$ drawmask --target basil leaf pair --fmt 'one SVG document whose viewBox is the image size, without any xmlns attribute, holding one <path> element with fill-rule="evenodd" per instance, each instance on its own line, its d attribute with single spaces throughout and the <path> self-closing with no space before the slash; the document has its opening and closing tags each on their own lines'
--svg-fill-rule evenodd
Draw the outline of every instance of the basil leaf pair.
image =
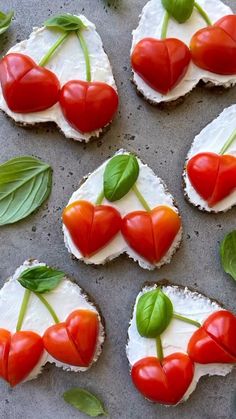
<svg viewBox="0 0 236 419">
<path fill-rule="evenodd" d="M 236 279 L 236 230 L 234 230 L 226 236 L 222 242 L 221 241 L 220 250 L 221 262 L 224 269 L 226 273 L 230 274 L 235 281 Z"/>
<path fill-rule="evenodd" d="M 138 177 L 139 173 L 139 165 L 137 159 L 134 155 L 130 154 L 122 154 L 114 157 L 109 161 L 105 169 L 104 176 L 104 194 L 107 200 L 113 202 L 119 200 L 126 195 L 135 183 Z"/>
<path fill-rule="evenodd" d="M 180 23 L 183 23 L 187 21 L 191 16 L 193 12 L 195 1 L 193 0 L 162 0 L 162 5 L 171 16 Z"/>
<path fill-rule="evenodd" d="M 49 165 L 35 158 L 26 156 L 12 159 L 0 165 L 0 225 L 4 225 L 14 223 L 26 217 L 34 211 L 46 200 L 50 193 L 52 180 L 52 170 Z"/>
<path fill-rule="evenodd" d="M 64 393 L 63 396 L 64 400 L 82 412 L 92 417 L 96 417 L 102 415 L 106 415 L 103 405 L 99 399 L 91 393 L 84 389 L 80 388 L 74 388 Z"/>
<path fill-rule="evenodd" d="M 31 291 L 38 293 L 43 293 L 48 292 L 52 290 L 58 286 L 61 281 L 65 276 L 65 273 L 61 271 L 45 266 L 35 266 L 27 269 L 22 272 L 18 279 L 19 283 L 25 288 Z"/>
<path fill-rule="evenodd" d="M 50 27 L 59 29 L 63 30 L 67 32 L 74 31 L 78 31 L 86 28 L 86 26 L 79 17 L 69 14 L 63 14 L 51 18 L 47 20 L 44 24 L 45 26 L 50 28 Z"/>
<path fill-rule="evenodd" d="M 0 35 L 4 33 L 9 27 L 11 25 L 12 19 L 14 15 L 14 12 L 12 11 L 6 14 L 0 11 Z"/>
<path fill-rule="evenodd" d="M 155 338 L 161 334 L 168 326 L 173 316 L 173 308 L 171 300 L 164 294 L 160 288 L 147 292 L 140 297 L 138 301 L 136 312 L 136 322 L 138 331 L 141 336 L 149 338 Z"/>
</svg>

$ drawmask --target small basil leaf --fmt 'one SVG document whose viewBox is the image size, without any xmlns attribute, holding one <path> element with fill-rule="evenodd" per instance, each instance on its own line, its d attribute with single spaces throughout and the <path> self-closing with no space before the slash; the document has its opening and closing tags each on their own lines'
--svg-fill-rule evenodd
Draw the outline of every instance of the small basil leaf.
<svg viewBox="0 0 236 419">
<path fill-rule="evenodd" d="M 66 392 L 62 395 L 65 401 L 73 406 L 80 411 L 88 415 L 88 416 L 95 417 L 102 415 L 106 415 L 103 405 L 99 399 L 91 393 L 84 389 L 80 388 L 74 388 Z"/>
<path fill-rule="evenodd" d="M 171 300 L 164 294 L 160 288 L 156 288 L 158 289 L 147 292 L 140 297 L 138 301 L 136 314 L 136 318 L 137 328 L 140 335 L 144 337 L 151 338 L 155 338 L 161 334 L 168 326 L 172 318 L 173 314 L 173 308 Z"/>
<path fill-rule="evenodd" d="M 4 225 L 14 223 L 26 217 L 37 209 L 47 198 L 51 192 L 52 172 L 51 167 L 47 164 L 33 157 L 24 156 L 12 159 L 0 165 L 0 225 Z"/>
<path fill-rule="evenodd" d="M 233 231 L 227 235 L 225 237 L 221 243 L 220 248 L 220 253 L 222 266 L 226 273 L 230 274 L 235 281 L 236 279 L 236 230 Z"/>
<path fill-rule="evenodd" d="M 66 31 L 66 32 L 71 31 L 77 31 L 83 29 L 87 27 L 82 21 L 79 17 L 69 14 L 63 14 L 51 18 L 47 20 L 44 24 L 46 27 L 50 27 L 60 29 Z"/>
<path fill-rule="evenodd" d="M 58 286 L 61 280 L 65 277 L 65 273 L 61 271 L 45 266 L 37 266 L 26 269 L 22 272 L 18 279 L 18 280 L 23 287 L 34 292 L 41 293 L 49 292 Z"/>
<path fill-rule="evenodd" d="M 12 19 L 14 15 L 14 12 L 12 11 L 7 14 L 5 14 L 2 12 L 0 12 L 0 35 L 4 33 L 9 27 L 11 24 Z"/>
<path fill-rule="evenodd" d="M 107 200 L 113 202 L 119 200 L 126 195 L 135 183 L 138 177 L 139 173 L 139 165 L 137 159 L 134 155 L 128 154 L 118 155 L 112 158 L 108 163 L 105 169 L 104 176 L 104 194 Z"/>
<path fill-rule="evenodd" d="M 171 16 L 180 23 L 183 23 L 187 21 L 191 16 L 193 12 L 195 1 L 196 0 L 162 0 L 162 5 Z"/>
</svg>

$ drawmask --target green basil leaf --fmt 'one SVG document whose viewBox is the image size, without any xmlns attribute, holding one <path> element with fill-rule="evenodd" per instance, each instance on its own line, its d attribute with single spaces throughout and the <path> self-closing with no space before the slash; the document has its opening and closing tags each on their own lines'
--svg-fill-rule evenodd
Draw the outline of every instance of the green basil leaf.
<svg viewBox="0 0 236 419">
<path fill-rule="evenodd" d="M 0 35 L 4 33 L 9 27 L 11 25 L 12 19 L 14 15 L 14 12 L 12 11 L 7 14 L 4 14 L 4 13 L 0 11 Z"/>
<path fill-rule="evenodd" d="M 99 399 L 94 395 L 88 391 L 84 389 L 80 388 L 74 388 L 66 392 L 62 395 L 65 401 L 73 406 L 80 411 L 88 415 L 88 416 L 95 417 L 102 415 L 106 415 L 103 405 Z"/>
<path fill-rule="evenodd" d="M 137 304 L 136 317 L 137 328 L 140 335 L 144 337 L 151 338 L 155 338 L 161 334 L 168 326 L 172 318 L 173 314 L 173 308 L 171 300 L 164 294 L 160 288 L 144 293 L 139 299 Z"/>
<path fill-rule="evenodd" d="M 183 23 L 187 21 L 191 16 L 193 12 L 195 1 L 196 0 L 162 0 L 162 5 L 171 16 L 180 23 Z"/>
<path fill-rule="evenodd" d="M 83 29 L 87 27 L 82 21 L 79 17 L 69 14 L 63 14 L 51 18 L 47 20 L 44 24 L 45 26 L 51 28 L 49 27 L 60 29 L 66 31 L 66 32 L 71 31 L 77 31 Z"/>
<path fill-rule="evenodd" d="M 235 281 L 236 279 L 236 230 L 235 230 L 228 234 L 227 234 L 221 243 L 220 248 L 220 253 L 222 266 L 226 273 L 230 274 Z"/>
<path fill-rule="evenodd" d="M 49 292 L 58 286 L 61 281 L 65 276 L 65 273 L 61 271 L 45 266 L 35 266 L 27 269 L 22 272 L 19 277 L 18 280 L 23 287 L 34 292 L 41 293 Z"/>
<path fill-rule="evenodd" d="M 113 202 L 119 200 L 126 195 L 135 183 L 138 177 L 139 173 L 139 165 L 137 159 L 134 155 L 130 154 L 125 154 L 121 155 L 118 155 L 112 158 L 108 163 L 105 169 L 104 176 L 104 194 L 107 200 Z"/>
<path fill-rule="evenodd" d="M 52 174 L 51 166 L 35 158 L 27 156 L 12 159 L 0 165 L 0 225 L 2 225 L 14 223 L 26 217 L 38 208 L 46 199 L 49 195 L 51 190 Z"/>
</svg>

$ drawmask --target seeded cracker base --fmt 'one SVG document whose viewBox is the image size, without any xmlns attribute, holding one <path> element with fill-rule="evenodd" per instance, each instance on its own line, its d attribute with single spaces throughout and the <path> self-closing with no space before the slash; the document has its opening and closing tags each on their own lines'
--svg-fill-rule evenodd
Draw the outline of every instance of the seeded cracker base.
<svg viewBox="0 0 236 419">
<path fill-rule="evenodd" d="M 187 290 L 195 295 L 199 295 L 204 297 L 212 303 L 214 303 L 219 306 L 219 309 L 225 309 L 224 305 L 216 299 L 210 298 L 204 293 L 193 288 L 192 287 L 180 285 L 172 282 L 166 279 L 164 279 L 159 281 L 155 282 L 146 281 L 142 286 L 136 296 L 133 304 L 131 310 L 131 314 L 130 321 L 127 334 L 126 345 L 126 354 L 129 367 L 130 375 L 131 373 L 132 366 L 129 360 L 128 351 L 128 346 L 130 341 L 129 336 L 129 332 L 131 321 L 134 315 L 134 310 L 137 298 L 140 292 L 147 287 L 165 287 L 169 286 L 171 287 L 175 287 L 180 290 Z M 185 400 L 185 394 L 182 399 L 178 404 L 181 404 L 187 401 L 190 396 L 197 388 L 198 383 L 199 379 L 197 380 L 196 387 L 192 386 L 193 381 L 186 393 L 187 397 Z M 224 364 L 229 366 L 224 375 L 228 375 L 232 370 L 234 368 L 234 364 Z M 146 398 L 145 398 L 148 402 L 154 404 L 158 404 L 157 402 L 153 402 Z M 212 374 L 209 373 L 204 375 L 212 376 Z M 191 389 L 190 393 L 188 394 L 189 389 Z M 177 406 L 176 404 L 171 407 Z M 211 365 L 216 365 L 215 363 Z M 213 374 L 214 376 L 218 374 Z M 137 390 L 134 388 L 135 392 Z M 170 407 L 169 405 L 165 407 Z"/>
<path fill-rule="evenodd" d="M 132 256 L 127 254 L 127 252 L 125 251 L 114 256 L 108 257 L 101 263 L 97 264 L 92 262 L 87 259 L 85 260 L 82 258 L 80 259 L 73 255 L 68 248 L 65 235 L 64 233 L 64 239 L 65 245 L 71 255 L 71 259 L 88 264 L 91 264 L 95 266 L 104 265 L 107 263 L 110 263 L 121 257 L 127 257 L 133 261 L 139 263 L 140 267 L 150 270 L 158 269 L 165 265 L 170 263 L 172 259 L 180 247 L 183 239 L 183 228 L 181 227 L 178 233 L 180 236 L 179 240 L 168 256 L 168 257 L 165 261 L 165 256 L 157 265 L 153 265 L 149 264 L 150 265 L 144 268 L 139 262 L 142 258 L 138 254 L 134 252 L 135 254 L 135 258 Z M 181 215 L 180 215 L 178 206 L 175 199 L 168 189 L 164 181 L 160 178 L 152 171 L 163 187 L 166 195 L 170 195 L 173 201 L 173 205 L 177 210 L 181 220 L 182 221 Z M 83 177 L 79 183 L 78 189 L 84 184 L 91 174 L 91 172 Z M 115 153 L 115 155 L 122 153 L 129 151 L 122 149 Z M 142 163 L 142 161 L 138 155 L 138 153 L 135 153 L 138 158 Z"/>
<path fill-rule="evenodd" d="M 31 127 L 36 127 L 42 124 L 55 124 L 59 130 L 66 138 L 85 143 L 100 138 L 108 129 L 112 121 L 104 127 L 93 132 L 84 134 L 77 130 L 71 127 L 64 117 L 58 103 L 52 107 L 43 111 L 29 114 L 19 114 L 11 112 L 2 96 L 2 91 L 0 95 L 1 110 L 11 118 L 18 126 L 22 126 L 26 128 Z M 89 30 L 86 35 L 88 46 L 91 50 L 91 55 L 92 75 L 95 80 L 107 83 L 117 91 L 111 64 L 103 46 L 102 41 L 96 29 L 95 25 L 82 15 L 78 17 L 88 26 Z M 46 53 L 45 44 L 53 44 L 60 35 L 60 31 L 46 29 L 44 26 L 40 28 L 33 28 L 33 30 L 28 38 L 13 46 L 7 53 L 15 52 L 29 55 L 36 63 L 39 62 L 41 57 Z M 56 73 L 62 86 L 68 81 L 74 79 L 86 79 L 85 69 L 83 55 L 79 47 L 79 41 L 74 39 L 74 35 L 73 35 L 66 41 L 69 52 L 75 48 L 74 57 L 70 58 L 68 65 L 74 70 L 67 72 L 65 67 L 61 77 L 61 68 L 59 71 L 60 58 L 62 54 L 67 53 L 63 49 L 58 51 L 59 55 L 55 54 L 49 62 L 47 68 Z M 100 76 L 97 60 L 99 58 L 104 70 Z M 34 42 L 36 46 L 33 48 Z"/>
<path fill-rule="evenodd" d="M 155 90 L 152 90 L 148 84 L 132 69 L 132 81 L 135 86 L 137 93 L 145 99 L 149 103 L 160 108 L 172 108 L 183 102 L 188 95 L 200 84 L 208 88 L 213 88 L 219 92 L 223 92 L 236 84 L 236 75 L 223 76 L 206 71 L 190 64 L 189 69 L 182 81 L 173 89 L 173 95 L 161 95 L 157 92 L 157 97 L 153 99 Z M 135 45 L 142 39 L 149 37 L 158 39 L 161 32 L 161 27 L 164 15 L 164 10 L 161 4 L 161 0 L 148 0 L 141 11 L 138 23 L 132 34 L 132 43 L 131 54 Z M 200 6 L 208 12 L 214 23 L 225 15 L 234 13 L 223 1 L 217 0 L 199 0 Z M 186 22 L 187 28 L 185 37 L 184 28 L 184 24 L 179 24 L 172 18 L 169 24 L 169 30 L 167 37 L 180 39 L 186 44 L 190 42 L 189 33 L 189 25 L 191 22 Z M 192 34 L 198 30 L 206 26 L 205 22 L 194 8 L 193 15 L 190 19 L 195 30 Z M 186 87 L 183 82 L 183 89 L 181 84 L 184 80 L 190 85 Z M 178 92 L 174 93 L 176 88 L 179 88 Z M 175 99 L 170 97 L 175 95 Z M 146 88 L 147 93 L 144 92 Z"/>
<path fill-rule="evenodd" d="M 50 356 L 47 355 L 47 360 L 41 367 L 36 376 L 34 370 L 38 368 L 38 366 L 35 367 L 23 382 L 35 379 L 42 373 L 45 366 L 49 364 L 55 364 L 56 368 L 61 368 L 68 372 L 81 372 L 86 371 L 91 368 L 93 364 L 97 362 L 102 352 L 103 347 L 106 336 L 105 327 L 105 321 L 100 309 L 100 308 L 93 298 L 88 293 L 83 290 L 80 285 L 78 285 L 74 278 L 69 277 L 65 274 L 65 279 L 77 285 L 81 292 L 81 296 L 91 305 L 95 308 L 97 312 L 99 317 L 100 331 L 100 337 L 101 341 L 97 345 L 96 351 L 93 359 L 91 363 L 88 367 L 81 367 L 71 366 L 68 364 L 64 364 Z M 35 259 L 30 259 L 26 260 L 22 266 L 26 266 L 26 268 L 40 265 L 42 264 Z M 17 269 L 14 274 L 7 279 L 3 285 L 2 289 L 6 283 L 16 275 Z M 45 354 L 43 356 L 46 360 Z"/>
</svg>

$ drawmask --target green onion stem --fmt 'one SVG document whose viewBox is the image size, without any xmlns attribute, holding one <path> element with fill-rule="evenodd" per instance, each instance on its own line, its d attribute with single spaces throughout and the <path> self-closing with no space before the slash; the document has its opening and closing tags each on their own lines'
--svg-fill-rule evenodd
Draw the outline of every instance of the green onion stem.
<svg viewBox="0 0 236 419">
<path fill-rule="evenodd" d="M 158 336 L 156 338 L 156 344 L 157 356 L 160 361 L 162 361 L 164 357 L 163 349 L 162 344 L 161 338 L 162 337 Z"/>
<path fill-rule="evenodd" d="M 209 16 L 200 5 L 196 2 L 195 2 L 194 6 L 205 21 L 209 27 L 210 26 L 212 25 L 212 22 L 210 18 L 209 17 Z"/>
<path fill-rule="evenodd" d="M 53 45 L 40 61 L 39 64 L 39 66 L 45 66 L 53 55 L 58 48 L 58 47 L 64 43 L 66 39 L 70 34 L 72 32 L 66 32 L 61 35 L 61 36 Z"/>
<path fill-rule="evenodd" d="M 86 42 L 80 30 L 76 32 L 79 39 L 82 50 L 84 55 L 86 67 L 86 78 L 87 82 L 90 82 L 91 80 L 91 66 L 89 52 Z"/>
<path fill-rule="evenodd" d="M 174 313 L 173 316 L 173 318 L 177 319 L 186 323 L 196 326 L 198 328 L 202 327 L 200 323 L 196 321 L 183 316 L 176 313 Z"/>
<path fill-rule="evenodd" d="M 54 310 L 50 304 L 48 302 L 41 294 L 34 292 L 34 293 L 39 299 L 49 312 L 51 315 L 53 319 L 56 324 L 59 323 L 60 323 L 60 321 Z"/>
<path fill-rule="evenodd" d="M 138 189 L 136 185 L 137 184 L 135 184 L 132 189 L 139 201 L 142 205 L 146 211 L 150 212 L 151 210 L 151 209 L 148 204 L 147 202 L 141 193 Z"/>
<path fill-rule="evenodd" d="M 168 26 L 170 17 L 169 13 L 166 11 L 164 15 L 162 26 L 161 33 L 161 39 L 165 39 L 167 35 Z"/>
<path fill-rule="evenodd" d="M 104 191 L 102 190 L 100 194 L 99 194 L 95 203 L 95 205 L 101 205 L 104 198 Z"/>
<path fill-rule="evenodd" d="M 31 293 L 31 291 L 27 289 L 26 289 L 24 293 L 24 295 L 21 306 L 19 314 L 17 323 L 16 330 L 18 332 L 21 330 L 24 319 L 26 312 L 29 300 Z"/>
<path fill-rule="evenodd" d="M 222 155 L 225 154 L 225 153 L 235 140 L 236 138 L 236 128 L 231 135 L 220 151 L 220 152 L 218 153 Z"/>
</svg>

